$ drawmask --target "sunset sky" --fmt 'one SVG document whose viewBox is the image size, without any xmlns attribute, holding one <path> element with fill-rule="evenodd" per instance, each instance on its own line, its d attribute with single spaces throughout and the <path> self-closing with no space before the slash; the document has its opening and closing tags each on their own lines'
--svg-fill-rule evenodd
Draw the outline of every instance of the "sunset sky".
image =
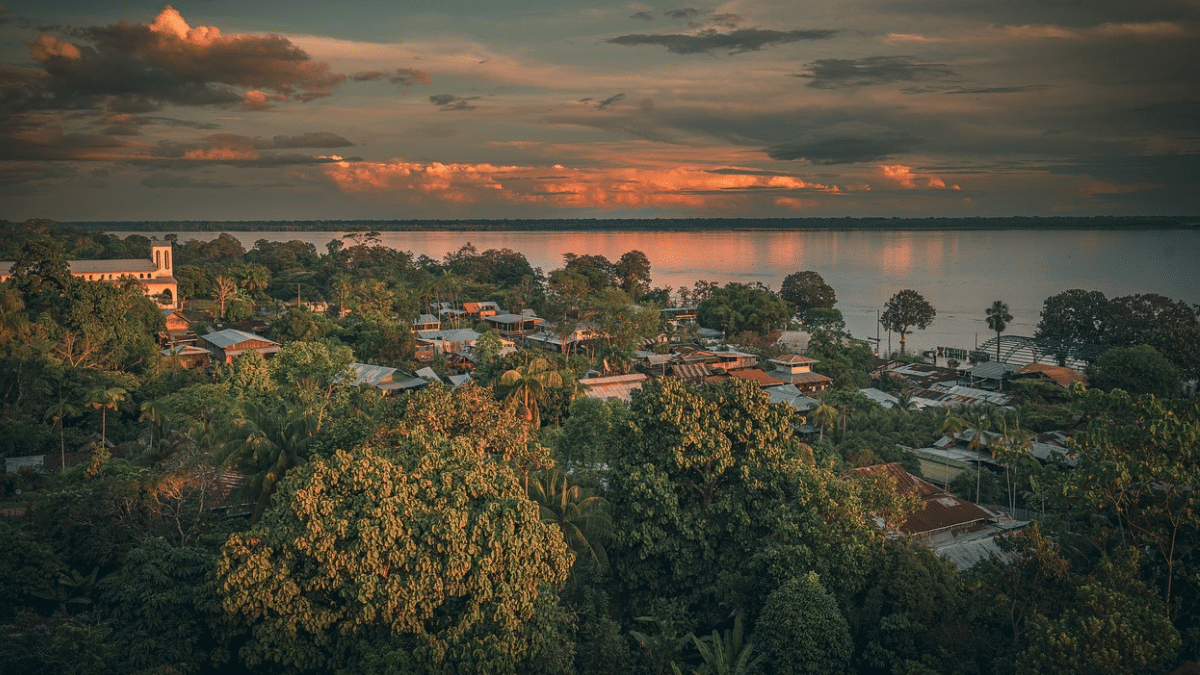
<svg viewBox="0 0 1200 675">
<path fill-rule="evenodd" d="M 342 2 L 213 0 L 166 5 L 132 1 L 0 1 L 0 219 L 117 220 L 1076 215 L 1200 214 L 1200 2 L 1196 0 L 905 0 L 669 2 L 405 0 Z"/>
</svg>

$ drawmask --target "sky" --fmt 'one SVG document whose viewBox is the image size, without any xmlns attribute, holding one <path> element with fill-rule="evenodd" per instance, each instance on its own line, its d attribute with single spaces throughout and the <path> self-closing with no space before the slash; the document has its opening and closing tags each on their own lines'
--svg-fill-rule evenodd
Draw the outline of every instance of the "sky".
<svg viewBox="0 0 1200 675">
<path fill-rule="evenodd" d="M 761 0 L 626 2 L 563 0 L 365 0 L 334 3 L 305 0 L 207 0 L 167 5 L 135 1 L 0 0 L 0 218 L 11 220 L 232 220 L 931 216 L 1200 215 L 1200 0 Z"/>
</svg>

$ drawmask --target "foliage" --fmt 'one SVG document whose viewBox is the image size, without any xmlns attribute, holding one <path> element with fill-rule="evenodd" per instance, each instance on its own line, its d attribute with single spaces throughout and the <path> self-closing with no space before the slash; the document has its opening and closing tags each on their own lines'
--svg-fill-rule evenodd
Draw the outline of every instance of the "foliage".
<svg viewBox="0 0 1200 675">
<path fill-rule="evenodd" d="M 814 271 L 803 271 L 790 274 L 784 278 L 779 294 L 793 309 L 797 314 L 806 315 L 813 309 L 833 309 L 836 304 L 836 294 L 833 288 L 824 281 L 820 274 Z"/>
<path fill-rule="evenodd" d="M 268 511 L 256 530 L 231 536 L 222 551 L 214 577 L 224 613 L 250 633 L 242 654 L 249 664 L 271 661 L 298 669 L 342 665 L 356 642 L 384 638 L 410 654 L 412 672 L 514 672 L 528 656 L 535 637 L 530 634 L 539 595 L 565 579 L 571 561 L 558 530 L 541 522 L 535 505 L 525 499 L 515 473 L 480 456 L 462 441 L 443 441 L 431 453 L 425 447 L 365 448 L 309 463 L 284 482 L 277 505 Z"/>
<path fill-rule="evenodd" d="M 897 293 L 888 300 L 880 317 L 881 324 L 885 329 L 900 333 L 901 354 L 905 354 L 906 336 L 912 327 L 924 330 L 933 322 L 937 311 L 916 291 L 907 288 Z"/>
<path fill-rule="evenodd" d="M 728 283 L 724 287 L 715 289 L 698 307 L 698 322 L 706 327 L 725 331 L 727 335 L 735 335 L 745 330 L 761 334 L 786 326 L 791 316 L 787 303 L 767 287 L 737 283 Z"/>
<path fill-rule="evenodd" d="M 1027 648 L 1018 655 L 1016 672 L 1020 675 L 1065 675 L 1075 673 L 1103 675 L 1149 675 L 1167 672 L 1174 666 L 1180 642 L 1179 634 L 1162 609 L 1162 602 L 1137 579 L 1135 555 L 1132 559 L 1101 564 L 1098 574 L 1080 581 L 1071 607 L 1054 617 L 1034 614 L 1030 622 Z"/>
<path fill-rule="evenodd" d="M 1007 327 L 1008 322 L 1013 320 L 1007 304 L 997 299 L 986 311 L 986 318 L 989 328 L 997 333 L 997 342 L 996 346 L 997 352 L 997 361 L 1000 361 L 1000 335 Z"/>
<path fill-rule="evenodd" d="M 632 250 L 622 255 L 614 265 L 614 271 L 620 288 L 632 298 L 637 298 L 650 291 L 651 277 L 651 266 L 647 257 L 642 251 Z"/>
<path fill-rule="evenodd" d="M 785 582 L 769 596 L 754 633 L 754 643 L 760 646 L 764 660 L 763 671 L 783 675 L 814 673 L 848 673 L 854 650 L 848 624 L 838 607 L 836 600 L 823 585 L 814 571 Z"/>
<path fill-rule="evenodd" d="M 858 576 L 858 560 L 877 533 L 865 518 L 869 507 L 859 501 L 858 487 L 812 465 L 811 453 L 793 434 L 791 408 L 774 405 L 756 384 L 735 379 L 695 390 L 675 380 L 663 379 L 648 382 L 634 397 L 630 423 L 618 430 L 609 477 L 616 535 L 609 553 L 617 576 L 635 598 L 653 596 L 686 598 L 695 607 L 716 607 L 716 601 L 759 603 L 773 585 L 796 569 L 829 571 L 850 586 Z"/>
<path fill-rule="evenodd" d="M 1171 616 L 1181 620 L 1194 616 L 1200 599 L 1200 579 L 1197 555 L 1200 551 L 1200 498 L 1193 486 L 1200 485 L 1200 403 L 1194 400 L 1172 404 L 1151 396 L 1132 397 L 1121 390 L 1105 393 L 1093 390 L 1086 395 L 1085 410 L 1089 419 L 1088 431 L 1075 437 L 1069 446 L 1079 461 L 1074 470 L 1061 475 L 1062 508 L 1092 526 L 1076 529 L 1103 550 L 1111 527 L 1117 531 L 1118 541 L 1145 550 L 1144 564 L 1153 571 L 1152 576 Z M 1103 520 L 1097 521 L 1084 516 L 1089 513 Z"/>
<path fill-rule="evenodd" d="M 1112 349 L 1106 352 L 1099 360 L 1094 381 L 1095 386 L 1105 390 L 1122 389 L 1134 395 L 1149 394 L 1167 398 L 1180 395 L 1182 383 L 1179 372 L 1173 364 L 1160 354 L 1158 350 L 1148 345 L 1140 345 L 1133 347 Z"/>
<path fill-rule="evenodd" d="M 523 366 L 506 371 L 492 384 L 499 398 L 503 398 L 507 405 L 533 429 L 538 429 L 541 425 L 539 404 L 548 397 L 550 390 L 564 386 L 561 374 L 555 370 L 548 359 L 538 358 Z"/>
</svg>

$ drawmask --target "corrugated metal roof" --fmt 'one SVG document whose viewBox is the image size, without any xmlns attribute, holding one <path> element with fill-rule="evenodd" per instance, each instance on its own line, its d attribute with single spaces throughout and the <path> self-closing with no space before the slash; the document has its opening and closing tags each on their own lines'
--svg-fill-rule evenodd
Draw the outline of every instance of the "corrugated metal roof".
<svg viewBox="0 0 1200 675">
<path fill-rule="evenodd" d="M 807 412 L 814 409 L 819 406 L 820 402 L 803 394 L 800 390 L 793 385 L 789 384 L 770 388 L 765 390 L 773 403 L 783 403 L 790 406 L 800 412 Z"/>
<path fill-rule="evenodd" d="M 416 371 L 415 375 L 426 380 L 430 380 L 442 383 L 441 379 L 431 367 L 425 367 Z"/>
<path fill-rule="evenodd" d="M 854 468 L 851 472 L 858 476 L 883 476 L 891 480 L 899 492 L 903 494 L 911 494 L 924 497 L 942 494 L 944 492 L 929 483 L 909 473 L 897 462 Z"/>
<path fill-rule="evenodd" d="M 729 376 L 734 378 L 756 382 L 763 387 L 772 387 L 784 384 L 782 380 L 776 379 L 760 369 L 751 368 L 739 370 L 730 371 Z"/>
<path fill-rule="evenodd" d="M 711 374 L 706 364 L 702 363 L 696 363 L 692 364 L 676 364 L 671 366 L 672 373 L 678 378 L 685 380 L 701 380 Z"/>
<path fill-rule="evenodd" d="M 995 361 L 986 361 L 976 365 L 969 370 L 971 377 L 976 378 L 994 380 L 998 380 L 1002 379 L 1007 375 L 1018 371 L 1019 367 L 1014 365 Z"/>
<path fill-rule="evenodd" d="M 227 329 L 203 335 L 203 339 L 210 343 L 223 349 L 251 340 L 263 341 L 278 346 L 278 343 L 256 334 L 242 331 L 235 329 Z"/>
<path fill-rule="evenodd" d="M 453 329 L 449 330 L 429 331 L 419 331 L 418 336 L 424 340 L 467 343 L 472 343 L 478 339 L 481 334 L 472 329 Z"/>
<path fill-rule="evenodd" d="M 370 384 L 378 387 L 383 384 L 391 382 L 393 376 L 397 369 L 383 366 L 359 363 L 351 363 L 348 369 L 353 373 L 353 377 L 346 379 L 352 384 Z"/>
<path fill-rule="evenodd" d="M 795 365 L 814 364 L 819 362 L 818 360 L 796 354 L 790 354 L 770 359 L 771 362 L 794 366 Z"/>
<path fill-rule="evenodd" d="M 632 374 L 582 379 L 578 382 L 586 388 L 585 394 L 589 397 L 603 399 L 616 398 L 626 402 L 630 402 L 634 391 L 640 390 L 644 383 L 649 379 L 646 375 L 639 373 Z"/>
</svg>

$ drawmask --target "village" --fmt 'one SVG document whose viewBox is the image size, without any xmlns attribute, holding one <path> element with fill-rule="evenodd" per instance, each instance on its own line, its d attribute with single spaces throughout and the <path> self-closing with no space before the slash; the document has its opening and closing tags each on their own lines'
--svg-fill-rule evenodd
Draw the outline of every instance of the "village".
<svg viewBox="0 0 1200 675">
<path fill-rule="evenodd" d="M 1080 506 L 1063 496 L 1092 488 L 1092 466 L 1081 455 L 1096 456 L 1107 429 L 1090 424 L 1099 410 L 1116 410 L 1124 389 L 1157 385 L 1155 361 L 1143 362 L 1146 347 L 1073 343 L 1062 334 L 1036 336 L 1001 335 L 1009 316 L 1001 301 L 989 311 L 997 336 L 970 353 L 958 350 L 903 354 L 904 334 L 933 320 L 933 308 L 899 311 L 908 289 L 885 311 L 900 313 L 901 352 L 881 354 L 839 327 L 834 291 L 814 271 L 797 272 L 778 293 L 762 286 L 698 282 L 694 289 L 652 289 L 649 264 L 636 250 L 614 263 L 597 256 L 567 256 L 564 267 L 542 277 L 505 273 L 505 264 L 520 270 L 523 256 L 466 247 L 444 261 L 415 261 L 371 243 L 370 232 L 332 242 L 326 256 L 309 248 L 262 244 L 254 253 L 215 248 L 230 242 L 144 242 L 148 258 L 60 259 L 19 257 L 0 271 L 11 317 L 6 324 L 7 425 L 39 432 L 8 433 L 2 487 L 3 516 L 15 531 L 51 532 L 46 518 L 79 520 L 71 537 L 115 516 L 107 551 L 140 547 L 149 531 L 182 548 L 214 534 L 229 575 L 242 563 L 229 556 L 242 528 L 283 537 L 283 522 L 319 472 L 333 470 L 327 492 L 351 491 L 320 508 L 356 509 L 373 476 L 434 461 L 468 462 L 462 472 L 502 470 L 495 490 L 542 505 L 541 523 L 562 534 L 568 557 L 548 553 L 543 581 L 553 587 L 569 577 L 545 571 L 572 559 L 570 581 L 559 601 L 586 607 L 582 588 L 608 588 L 614 595 L 606 611 L 628 622 L 642 602 L 669 602 L 689 613 L 686 632 L 696 633 L 765 611 L 796 565 L 824 572 L 810 590 L 844 604 L 830 612 L 863 611 L 871 582 L 887 589 L 874 549 L 892 551 L 905 565 L 946 565 L 944 577 L 999 583 L 1009 567 L 1029 564 L 1046 531 Z M 683 655 L 664 624 L 657 636 L 595 619 L 587 631 L 609 631 L 610 657 L 646 669 L 639 652 Z M 847 666 L 874 673 L 855 653 L 888 638 L 877 627 L 856 626 L 858 647 L 810 647 Z M 117 575 L 124 558 L 87 546 L 60 555 L 65 575 L 91 561 Z M 758 567 L 776 551 L 776 536 L 799 548 L 770 572 Z M 920 658 L 920 648 L 950 657 L 929 633 L 922 648 L 889 646 L 897 658 Z M 593 662 L 602 644 L 580 637 L 575 650 Z M 228 576 L 230 602 L 268 602 L 235 590 L 239 582 Z M 98 490 L 86 505 L 68 496 L 71 484 Z M 1183 378 L 1178 373 L 1162 387 L 1183 397 Z M 357 476 L 346 462 L 375 463 L 374 472 Z M 730 614 L 709 606 L 718 597 L 741 608 Z M 1168 551 L 1164 563 L 1184 565 L 1186 552 Z M 818 547 L 831 557 L 821 561 L 802 551 Z M 54 620 L 68 626 L 76 615 L 65 611 Z M 968 603 L 967 585 L 954 592 Z"/>
</svg>

